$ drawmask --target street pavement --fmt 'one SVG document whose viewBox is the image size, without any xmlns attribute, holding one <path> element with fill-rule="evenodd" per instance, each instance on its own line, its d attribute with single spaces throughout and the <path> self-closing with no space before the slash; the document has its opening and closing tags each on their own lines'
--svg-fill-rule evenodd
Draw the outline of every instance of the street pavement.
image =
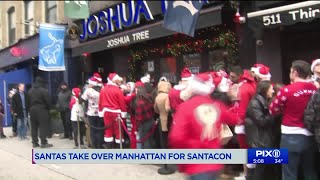
<svg viewBox="0 0 320 180">
<path fill-rule="evenodd" d="M 161 175 L 157 173 L 159 166 L 149 165 L 116 164 L 50 164 L 42 165 L 32 164 L 32 150 L 31 137 L 27 140 L 19 140 L 19 138 L 8 138 L 11 134 L 11 128 L 4 128 L 5 135 L 7 135 L 7 139 L 0 139 L 0 180 L 67 180 L 85 180 L 89 179 L 97 180 L 101 179 L 116 180 L 135 180 L 137 179 L 142 180 L 146 179 L 159 180 L 184 180 L 185 176 L 182 174 L 177 172 L 171 175 Z M 47 140 L 55 146 L 50 149 L 70 149 L 74 147 L 74 143 L 72 140 L 64 139 L 60 139 L 56 135 Z"/>
</svg>

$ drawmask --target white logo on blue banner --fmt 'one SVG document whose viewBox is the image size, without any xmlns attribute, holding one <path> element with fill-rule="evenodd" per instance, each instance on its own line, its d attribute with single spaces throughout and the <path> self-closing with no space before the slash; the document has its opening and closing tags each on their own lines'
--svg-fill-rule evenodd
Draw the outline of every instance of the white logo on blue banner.
<svg viewBox="0 0 320 180">
<path fill-rule="evenodd" d="M 64 71 L 65 69 L 64 56 L 64 46 L 65 28 L 64 26 L 51 24 L 40 24 L 40 32 L 39 53 L 39 70 L 46 71 Z"/>
</svg>

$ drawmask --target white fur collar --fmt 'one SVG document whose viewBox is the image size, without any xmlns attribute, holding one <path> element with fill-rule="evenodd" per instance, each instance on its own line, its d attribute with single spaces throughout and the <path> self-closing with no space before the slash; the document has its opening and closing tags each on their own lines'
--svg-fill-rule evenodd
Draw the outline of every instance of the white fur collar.
<svg viewBox="0 0 320 180">
<path fill-rule="evenodd" d="M 183 85 L 179 84 L 181 85 L 176 85 L 175 84 L 174 89 L 178 90 L 182 90 L 186 88 L 186 87 L 187 86 Z"/>
</svg>

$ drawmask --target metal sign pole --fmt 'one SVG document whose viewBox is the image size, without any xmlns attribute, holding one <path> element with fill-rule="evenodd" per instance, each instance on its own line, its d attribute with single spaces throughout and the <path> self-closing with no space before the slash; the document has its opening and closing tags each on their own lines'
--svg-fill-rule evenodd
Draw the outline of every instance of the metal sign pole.
<svg viewBox="0 0 320 180">
<path fill-rule="evenodd" d="M 80 142 L 80 124 L 79 117 L 79 113 L 77 110 L 77 121 L 78 133 L 77 134 L 78 138 L 77 136 L 78 142 L 78 149 L 81 149 Z"/>
<path fill-rule="evenodd" d="M 118 119 L 119 133 L 120 145 L 120 149 L 124 148 L 123 147 L 122 142 L 122 132 L 121 121 L 121 117 L 122 116 L 118 115 Z"/>
</svg>

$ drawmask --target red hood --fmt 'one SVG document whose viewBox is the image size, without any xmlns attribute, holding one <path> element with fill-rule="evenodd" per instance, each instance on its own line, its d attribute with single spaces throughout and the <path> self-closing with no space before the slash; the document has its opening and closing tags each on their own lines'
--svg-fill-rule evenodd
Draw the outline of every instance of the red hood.
<svg viewBox="0 0 320 180">
<path fill-rule="evenodd" d="M 253 78 L 248 70 L 244 70 L 243 75 L 240 77 L 240 81 L 247 80 L 251 82 L 255 82 L 255 79 Z"/>
</svg>

